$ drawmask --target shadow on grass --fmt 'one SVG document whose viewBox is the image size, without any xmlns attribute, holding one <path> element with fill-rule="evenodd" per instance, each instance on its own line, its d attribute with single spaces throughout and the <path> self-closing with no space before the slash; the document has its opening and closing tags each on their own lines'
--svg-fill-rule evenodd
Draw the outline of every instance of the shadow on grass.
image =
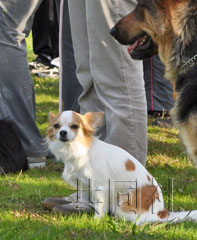
<svg viewBox="0 0 197 240">
<path fill-rule="evenodd" d="M 161 154 L 165 155 L 164 154 L 170 157 L 176 158 L 181 156 L 181 157 L 185 156 L 185 151 L 184 147 L 179 140 L 179 142 L 173 142 L 162 141 L 155 139 L 153 139 L 149 138 L 148 143 L 148 154 L 149 154 L 153 156 L 157 156 L 158 154 L 163 155 Z"/>
</svg>

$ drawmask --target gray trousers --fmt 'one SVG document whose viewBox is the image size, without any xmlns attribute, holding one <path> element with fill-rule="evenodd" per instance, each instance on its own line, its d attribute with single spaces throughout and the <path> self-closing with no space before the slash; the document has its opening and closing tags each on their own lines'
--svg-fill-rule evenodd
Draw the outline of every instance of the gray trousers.
<svg viewBox="0 0 197 240">
<path fill-rule="evenodd" d="M 69 14 L 68 7 L 68 0 L 56 0 L 56 3 L 59 15 L 60 21 L 60 32 L 59 37 L 60 37 L 59 41 L 60 63 L 61 61 L 60 68 L 60 76 L 62 83 L 62 89 L 60 89 L 61 93 L 60 98 L 61 96 L 60 102 L 60 104 L 62 99 L 63 103 L 63 110 L 73 110 L 78 112 L 80 111 L 79 106 L 78 99 L 82 91 L 82 87 L 79 82 L 76 75 L 76 66 L 73 48 L 73 46 L 71 34 Z M 60 1 L 61 3 L 61 7 L 64 8 L 60 10 Z"/>
<path fill-rule="evenodd" d="M 102 137 L 106 142 L 119 146 L 131 153 L 135 157 L 145 166 L 147 150 L 147 111 L 144 85 L 142 61 L 133 61 L 128 54 L 127 47 L 121 45 L 112 38 L 109 33 L 111 27 L 122 17 L 134 8 L 136 1 L 128 0 L 68 0 L 72 37 L 77 71 L 76 69 L 78 79 L 83 88 L 83 91 L 79 99 L 80 109 L 82 113 L 90 111 L 105 111 L 105 118 L 103 128 L 101 129 Z"/>
<path fill-rule="evenodd" d="M 46 155 L 46 149 L 44 149 L 41 135 L 35 123 L 35 97 L 33 84 L 28 67 L 25 37 L 28 35 L 32 25 L 33 14 L 41 1 L 39 0 L 27 0 L 23 1 L 19 0 L 0 0 L 0 119 L 5 119 L 12 120 L 17 130 L 23 146 L 28 157 L 38 157 Z"/>
</svg>

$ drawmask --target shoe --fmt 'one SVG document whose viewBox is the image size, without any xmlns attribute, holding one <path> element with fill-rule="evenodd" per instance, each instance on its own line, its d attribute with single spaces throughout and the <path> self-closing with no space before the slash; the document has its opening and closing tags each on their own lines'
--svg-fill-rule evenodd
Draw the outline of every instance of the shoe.
<svg viewBox="0 0 197 240">
<path fill-rule="evenodd" d="M 31 70 L 31 68 L 35 69 L 33 68 L 37 68 L 41 65 L 39 64 L 42 64 L 42 66 L 48 67 L 46 66 L 50 67 L 52 66 L 51 61 L 51 57 L 48 55 L 39 54 L 33 61 L 29 63 L 30 67 Z"/>
<path fill-rule="evenodd" d="M 46 157 L 27 157 L 28 163 L 29 168 L 33 168 L 37 167 L 41 168 L 46 166 Z"/>
<path fill-rule="evenodd" d="M 81 192 L 82 191 L 78 191 L 78 193 L 76 192 L 67 197 L 64 198 L 66 201 L 75 203 L 79 202 L 83 203 L 87 203 L 89 204 L 91 203 L 89 198 L 87 194 L 83 191 Z"/>
<path fill-rule="evenodd" d="M 35 60 L 29 63 L 29 69 L 31 72 L 31 73 L 36 75 L 40 77 L 58 78 L 59 76 L 59 68 L 55 65 L 51 64 L 51 63 L 48 59 L 44 59 L 40 57 L 37 57 Z"/>
<path fill-rule="evenodd" d="M 56 206 L 52 209 L 55 213 L 63 215 L 63 216 L 71 214 L 75 214 L 88 213 L 93 213 L 94 211 L 94 209 L 92 205 L 87 203 L 82 203 L 78 202 L 80 203 L 70 203 Z"/>
<path fill-rule="evenodd" d="M 65 200 L 64 196 L 63 198 L 48 198 L 43 201 L 42 204 L 44 208 L 51 210 L 55 207 L 59 205 L 61 205 L 71 203 L 70 201 Z"/>
<path fill-rule="evenodd" d="M 163 119 L 159 118 L 155 120 L 152 124 L 152 126 L 158 126 L 164 128 L 173 128 L 173 124 L 171 119 Z"/>
<path fill-rule="evenodd" d="M 51 64 L 46 64 L 42 62 L 35 60 L 31 62 L 29 62 L 29 68 L 32 73 L 35 73 L 39 71 L 45 71 L 51 68 L 55 67 L 57 67 Z"/>
<path fill-rule="evenodd" d="M 57 162 L 57 160 L 55 156 L 50 152 L 52 151 L 48 151 L 46 158 L 48 160 L 53 162 Z"/>
<path fill-rule="evenodd" d="M 60 58 L 59 57 L 54 59 L 51 61 L 51 64 L 59 68 L 60 68 Z"/>
<path fill-rule="evenodd" d="M 35 71 L 37 72 L 33 71 L 31 72 L 33 73 L 37 76 L 43 78 L 47 78 L 45 77 L 52 78 L 58 78 L 59 76 L 59 69 L 56 67 L 52 67 L 54 68 L 50 68 L 45 70 Z"/>
<path fill-rule="evenodd" d="M 77 192 L 74 193 L 67 197 L 57 198 L 52 198 L 52 197 L 44 199 L 44 201 L 42 203 L 43 207 L 48 209 L 51 210 L 55 207 L 61 205 L 70 204 L 68 203 L 81 204 L 85 204 L 92 207 L 93 209 L 93 206 L 91 202 L 89 200 L 88 196 L 83 191 L 82 193 L 78 192 L 78 195 Z"/>
</svg>

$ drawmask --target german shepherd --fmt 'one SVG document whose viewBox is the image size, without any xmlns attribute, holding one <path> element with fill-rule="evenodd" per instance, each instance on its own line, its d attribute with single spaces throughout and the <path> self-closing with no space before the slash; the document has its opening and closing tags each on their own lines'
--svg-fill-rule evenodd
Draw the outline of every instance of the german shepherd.
<svg viewBox="0 0 197 240">
<path fill-rule="evenodd" d="M 160 57 L 165 66 L 165 77 L 175 85 L 177 95 L 174 108 L 170 112 L 174 124 L 178 129 L 183 142 L 195 166 L 197 166 L 197 0 L 137 0 L 137 4 L 134 10 L 129 14 L 120 20 L 111 30 L 112 36 L 123 45 L 129 45 L 128 52 L 133 59 L 143 60 L 152 56 L 158 52 Z"/>
</svg>

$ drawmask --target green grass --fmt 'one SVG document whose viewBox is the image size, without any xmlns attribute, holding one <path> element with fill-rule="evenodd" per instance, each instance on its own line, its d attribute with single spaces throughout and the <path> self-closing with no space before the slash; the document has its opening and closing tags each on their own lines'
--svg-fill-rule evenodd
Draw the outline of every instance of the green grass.
<svg viewBox="0 0 197 240">
<path fill-rule="evenodd" d="M 44 78 L 34 77 L 34 83 L 36 94 L 36 118 L 37 124 L 40 130 L 44 137 L 46 134 L 47 127 L 48 121 L 48 113 L 52 111 L 56 113 L 58 112 L 59 101 L 58 97 L 59 93 L 59 79 L 54 79 Z"/>
<path fill-rule="evenodd" d="M 83 216 L 58 216 L 42 207 L 42 202 L 44 198 L 51 197 L 64 196 L 68 195 L 72 192 L 70 187 L 62 180 L 61 176 L 63 168 L 62 164 L 52 163 L 48 163 L 46 167 L 42 169 L 32 169 L 20 174 L 12 174 L 0 177 L 0 240 L 28 240 L 32 239 L 49 240 L 57 239 L 61 240 L 66 239 L 137 239 L 141 240 L 146 239 L 163 239 L 179 239 L 184 240 L 197 239 L 197 224 L 188 222 L 173 224 L 147 224 L 142 226 L 138 226 L 126 221 L 106 216 L 104 219 L 95 221 L 93 216 L 81 215 Z M 189 161 L 179 140 L 177 130 L 154 127 L 151 124 L 152 120 L 149 120 L 148 129 L 149 146 L 147 166 L 148 170 L 156 177 L 162 188 L 166 205 L 170 204 L 167 193 L 169 188 L 168 183 L 169 179 L 173 179 L 174 183 L 174 209 L 197 209 L 197 171 Z M 51 111 L 58 112 L 58 79 L 42 79 L 37 77 L 33 77 L 36 93 L 36 107 L 37 123 L 43 135 L 46 136 L 48 112 Z M 31 44 L 31 37 L 28 40 L 28 56 L 30 60 L 34 59 Z"/>
</svg>

